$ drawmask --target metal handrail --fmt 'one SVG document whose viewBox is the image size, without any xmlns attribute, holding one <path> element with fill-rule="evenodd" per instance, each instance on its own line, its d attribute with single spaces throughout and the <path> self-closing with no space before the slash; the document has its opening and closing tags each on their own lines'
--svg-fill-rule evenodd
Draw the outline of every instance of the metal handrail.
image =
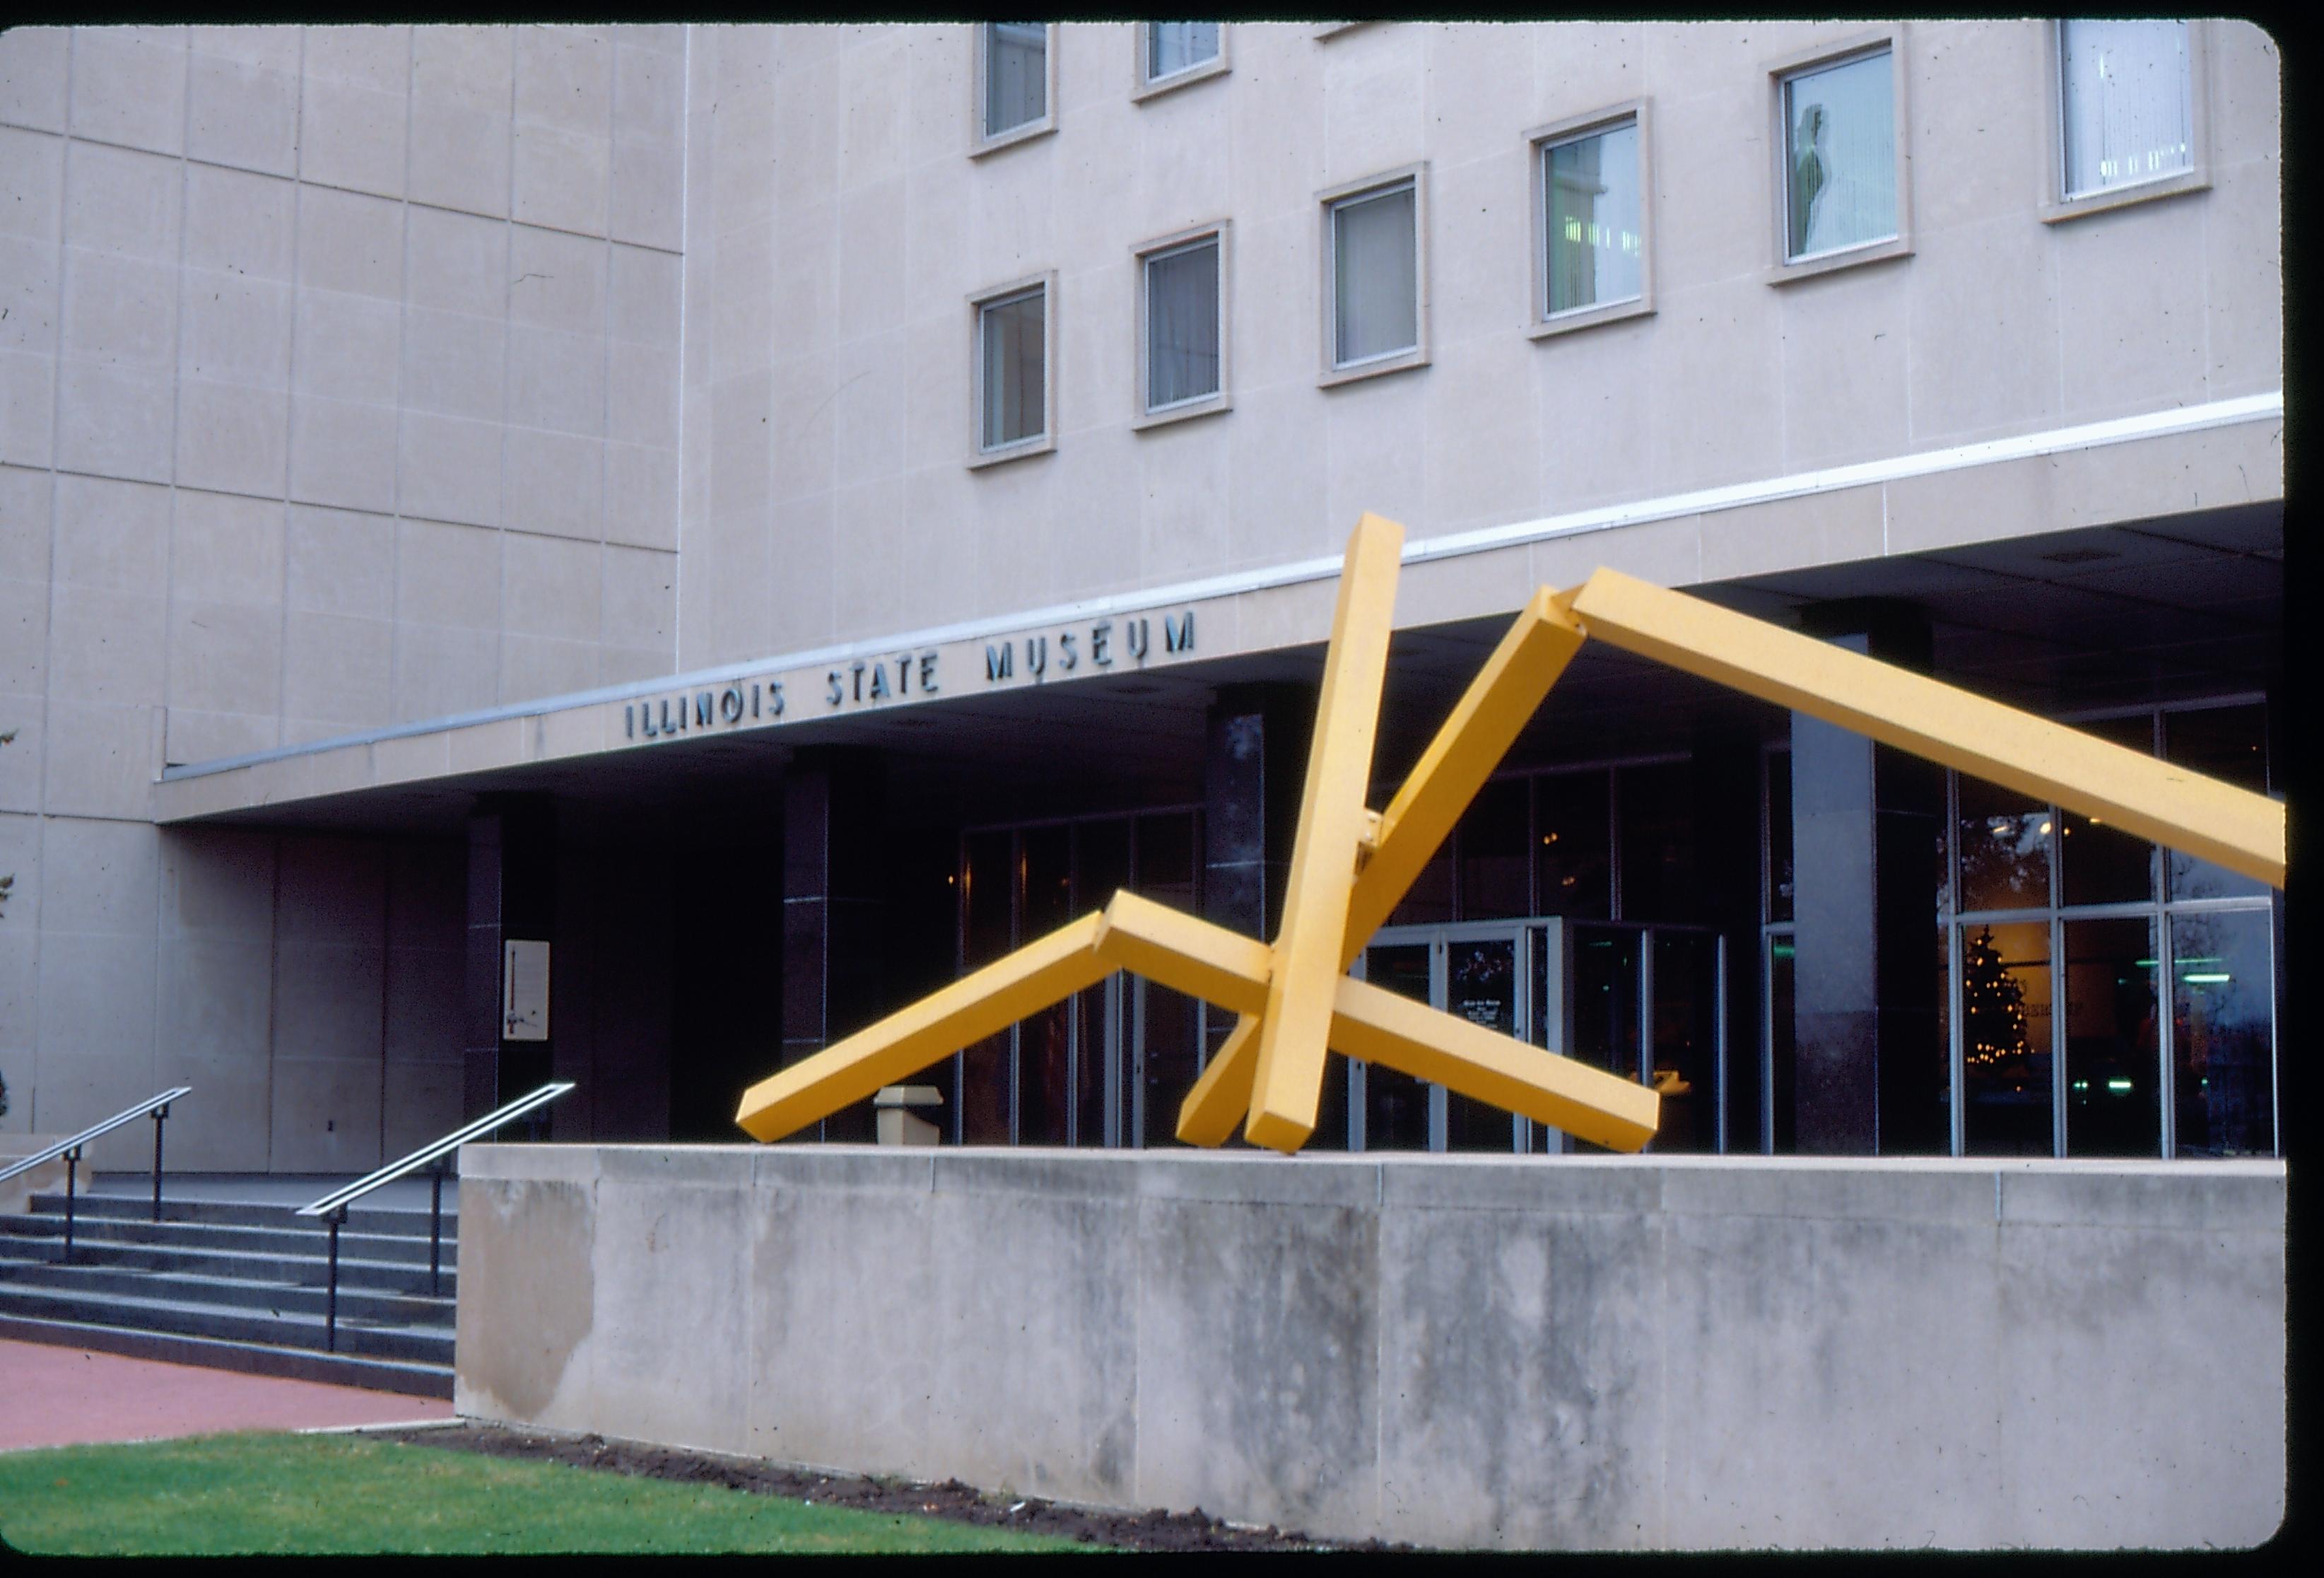
<svg viewBox="0 0 2324 1578">
<path fill-rule="evenodd" d="M 152 1168 L 152 1218 L 157 1223 L 161 1219 L 164 1126 L 171 1103 L 189 1094 L 192 1087 L 180 1085 L 144 1101 L 101 1122 L 0 1169 L 1 1182 L 62 1155 L 68 1163 L 63 1259 L 69 1263 L 74 1247 L 78 1163 L 86 1144 L 139 1117 L 150 1114 L 154 1123 L 154 1147 Z"/>
<path fill-rule="evenodd" d="M 36 1154 L 21 1159 L 0 1170 L 0 1182 L 36 1166 L 71 1151 L 136 1118 L 155 1111 L 190 1093 L 192 1087 L 178 1086 L 155 1096 L 94 1126 L 60 1141 Z"/>
<path fill-rule="evenodd" d="M 327 1351 L 336 1352 L 336 1318 L 340 1233 L 352 1203 L 374 1190 L 431 1163 L 430 1294 L 435 1297 L 440 1290 L 441 1198 L 445 1169 L 443 1161 L 458 1148 L 543 1106 L 575 1088 L 575 1082 L 553 1082 L 428 1144 L 418 1150 L 308 1204 L 294 1209 L 297 1215 L 323 1218 L 330 1234 L 327 1299 Z"/>
</svg>

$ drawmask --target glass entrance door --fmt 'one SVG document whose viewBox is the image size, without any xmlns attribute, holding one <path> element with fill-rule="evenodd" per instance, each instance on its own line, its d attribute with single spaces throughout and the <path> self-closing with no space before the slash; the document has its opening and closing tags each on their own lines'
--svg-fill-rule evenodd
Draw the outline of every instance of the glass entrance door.
<svg viewBox="0 0 2324 1578">
<path fill-rule="evenodd" d="M 1358 967 L 1367 981 L 1503 1033 L 1531 1038 L 1525 928 L 1520 922 L 1384 929 L 1367 950 Z M 1526 1149 L 1530 1125 L 1511 1114 L 1390 1069 L 1350 1062 L 1350 1149 L 1507 1151 Z"/>
</svg>

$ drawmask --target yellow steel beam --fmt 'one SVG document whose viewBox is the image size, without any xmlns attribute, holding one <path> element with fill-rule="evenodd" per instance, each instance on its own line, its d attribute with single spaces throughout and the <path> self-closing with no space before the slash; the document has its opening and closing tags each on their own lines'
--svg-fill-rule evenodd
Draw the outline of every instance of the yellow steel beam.
<svg viewBox="0 0 2324 1578">
<path fill-rule="evenodd" d="M 1841 648 L 1602 568 L 1570 597 L 1570 610 L 1591 635 L 2080 814 L 2101 817 L 2121 828 L 2281 888 L 2285 879 L 2285 807 L 2266 797 Z"/>
<path fill-rule="evenodd" d="M 752 1086 L 744 1093 L 735 1121 L 756 1140 L 776 1140 L 867 1096 L 1102 979 L 1114 966 L 1100 960 L 1095 945 L 1104 917 L 1091 913 Z"/>
<path fill-rule="evenodd" d="M 1396 1069 L 1618 1151 L 1637 1151 L 1657 1130 L 1660 1097 L 1655 1091 L 1614 1074 L 1536 1047 L 1367 983 L 1342 976 L 1337 983 L 1330 1044 L 1344 1055 Z"/>
<path fill-rule="evenodd" d="M 1350 904 L 1340 965 L 1344 971 L 1397 907 L 1526 725 L 1583 641 L 1582 630 L 1554 601 L 1553 589 L 1543 587 L 1527 603 L 1462 696 L 1384 813 L 1375 847 L 1358 874 Z"/>
<path fill-rule="evenodd" d="M 1264 1010 L 1259 1034 L 1247 1137 L 1254 1143 L 1295 1152 L 1312 1131 L 1321 1093 L 1333 981 L 1340 976 L 1352 881 L 1369 823 L 1365 803 L 1390 634 L 1404 529 L 1381 516 L 1364 514 L 1349 539 L 1333 625 Z"/>
<path fill-rule="evenodd" d="M 1655 1130 L 1660 1097 L 1637 1083 L 1517 1040 L 1370 984 L 1339 975 L 1333 981 L 1326 1042 L 1333 1050 L 1388 1066 L 1619 1150 L 1637 1150 Z M 1110 903 L 1095 949 L 1102 963 L 1134 969 L 1148 978 L 1230 1008 L 1246 1004 L 1263 992 L 1270 957 L 1264 946 L 1199 918 L 1125 891 Z M 1240 1112 L 1224 1047 L 1212 1061 L 1180 1113 L 1180 1137 L 1196 1143 L 1220 1143 Z M 1246 1035 L 1257 1021 L 1246 1017 L 1234 1034 Z"/>
<path fill-rule="evenodd" d="M 1401 900 L 1582 644 L 1582 628 L 1555 603 L 1553 589 L 1543 587 L 1522 610 L 1447 718 L 1385 813 L 1368 816 L 1368 831 L 1342 938 L 1341 966 L 1344 972 Z M 1236 1118 L 1248 1109 L 1256 1066 L 1255 1025 L 1244 1018 L 1207 1064 L 1203 1077 L 1182 1104 L 1177 1132 L 1182 1142 L 1222 1144 Z"/>
</svg>

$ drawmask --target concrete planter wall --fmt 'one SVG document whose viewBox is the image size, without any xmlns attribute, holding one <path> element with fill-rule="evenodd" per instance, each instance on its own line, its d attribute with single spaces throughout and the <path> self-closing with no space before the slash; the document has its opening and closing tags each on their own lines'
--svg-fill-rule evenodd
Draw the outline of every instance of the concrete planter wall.
<svg viewBox="0 0 2324 1578">
<path fill-rule="evenodd" d="M 2144 1164 L 1883 1160 L 1348 1157 L 734 1147 L 495 1146 L 463 1154 L 456 1407 L 464 1414 L 865 1472 L 940 1478 L 1123 1508 L 1189 1507 L 1345 1539 L 1374 1535 L 1430 1545 L 1561 1547 L 2251 1546 L 2270 1536 L 2284 1513 L 2284 1170 L 2281 1162 Z"/>
</svg>

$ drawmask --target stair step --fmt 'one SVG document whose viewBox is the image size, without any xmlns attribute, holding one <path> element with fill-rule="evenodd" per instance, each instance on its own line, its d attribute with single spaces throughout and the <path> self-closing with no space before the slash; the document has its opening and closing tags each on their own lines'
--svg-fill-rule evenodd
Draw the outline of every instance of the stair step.
<svg viewBox="0 0 2324 1578">
<path fill-rule="evenodd" d="M 75 1213 L 75 1241 L 138 1243 L 288 1256 L 328 1254 L 328 1230 L 315 1223 L 264 1227 L 166 1220 L 159 1224 L 142 1218 Z M 424 1269 L 430 1248 L 424 1231 L 417 1236 L 343 1231 L 339 1236 L 341 1258 L 385 1262 L 416 1263 Z M 0 1215 L 0 1238 L 62 1239 L 64 1216 L 42 1212 Z M 446 1236 L 440 1247 L 447 1261 L 456 1254 L 456 1237 Z"/>
<path fill-rule="evenodd" d="M 274 1203 L 170 1198 L 166 1187 L 161 1213 L 163 1222 L 203 1223 L 215 1225 L 322 1230 L 319 1218 L 299 1217 L 290 1207 Z M 359 1204 L 351 1210 L 344 1231 L 427 1238 L 431 1213 L 426 1209 Z M 75 1213 L 80 1219 L 96 1216 L 151 1222 L 153 1210 L 150 1195 L 85 1193 L 76 1197 Z M 34 1194 L 28 1204 L 31 1213 L 62 1217 L 65 1196 L 58 1194 Z M 456 1231 L 457 1186 L 447 1182 L 442 1222 L 447 1238 Z"/>
<path fill-rule="evenodd" d="M 72 1289 L 93 1295 L 118 1294 L 275 1313 L 293 1310 L 318 1315 L 326 1311 L 330 1295 L 326 1285 L 243 1274 L 239 1264 L 198 1271 L 165 1271 L 98 1264 L 89 1261 L 26 1260 L 0 1256 L 0 1284 Z M 337 1296 L 340 1315 L 392 1324 L 449 1326 L 456 1306 L 449 1289 L 443 1295 L 377 1289 L 349 1283 L 343 1275 Z"/>
<path fill-rule="evenodd" d="M 324 1287 L 329 1278 L 327 1252 L 263 1255 L 244 1251 L 157 1243 L 128 1243 L 84 1238 L 76 1233 L 71 1263 L 153 1272 L 233 1276 L 282 1284 Z M 430 1276 L 424 1262 L 368 1260 L 342 1251 L 339 1269 L 340 1286 L 375 1292 L 426 1295 Z M 0 1237 L 0 1262 L 59 1264 L 63 1260 L 64 1248 L 60 1233 L 53 1238 Z M 438 1291 L 447 1298 L 457 1292 L 456 1267 L 447 1255 L 442 1269 Z"/>
<path fill-rule="evenodd" d="M 155 1332 L 123 1326 L 40 1318 L 0 1312 L 0 1338 L 47 1343 L 238 1372 L 309 1380 L 446 1400 L 454 1395 L 450 1365 L 323 1352 L 190 1334 Z"/>
<path fill-rule="evenodd" d="M 321 1315 L 293 1311 L 267 1314 L 147 1295 L 91 1294 L 11 1281 L 0 1284 L 0 1314 L 32 1319 L 114 1325 L 178 1334 L 310 1350 L 325 1348 L 325 1321 Z M 357 1356 L 449 1364 L 455 1349 L 452 1325 L 383 1324 L 342 1314 L 337 1324 L 337 1351 Z"/>
</svg>

